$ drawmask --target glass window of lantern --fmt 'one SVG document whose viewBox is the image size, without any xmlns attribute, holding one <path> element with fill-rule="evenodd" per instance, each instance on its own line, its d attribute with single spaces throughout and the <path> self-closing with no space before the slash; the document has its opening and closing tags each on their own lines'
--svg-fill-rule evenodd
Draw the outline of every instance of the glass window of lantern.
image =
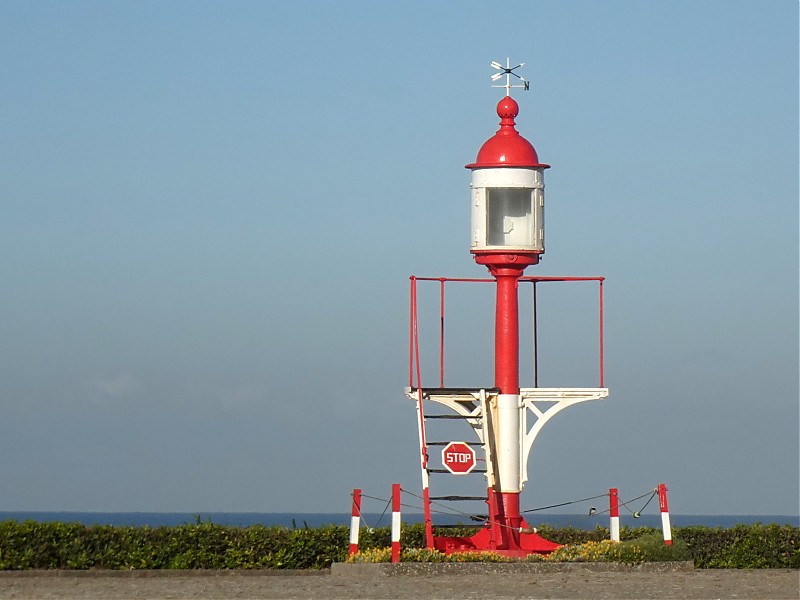
<svg viewBox="0 0 800 600">
<path fill-rule="evenodd" d="M 487 188 L 486 193 L 487 213 L 487 245 L 492 246 L 526 247 L 535 245 L 535 226 L 532 202 L 532 188 Z"/>
</svg>

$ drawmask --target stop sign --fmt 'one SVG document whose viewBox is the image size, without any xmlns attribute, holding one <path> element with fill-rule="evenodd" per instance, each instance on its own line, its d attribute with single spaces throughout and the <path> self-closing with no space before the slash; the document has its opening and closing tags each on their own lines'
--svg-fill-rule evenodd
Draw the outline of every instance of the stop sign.
<svg viewBox="0 0 800 600">
<path fill-rule="evenodd" d="M 476 467 L 476 455 L 474 450 L 467 443 L 454 441 L 446 445 L 442 451 L 442 464 L 452 473 L 458 475 L 470 473 Z"/>
</svg>

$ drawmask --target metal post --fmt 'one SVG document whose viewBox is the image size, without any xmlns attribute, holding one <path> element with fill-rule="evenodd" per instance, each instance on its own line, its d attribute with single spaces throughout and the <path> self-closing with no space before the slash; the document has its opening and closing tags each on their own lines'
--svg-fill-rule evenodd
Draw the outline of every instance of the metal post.
<svg viewBox="0 0 800 600">
<path fill-rule="evenodd" d="M 671 545 L 672 543 L 670 520 L 667 499 L 667 487 L 664 483 L 658 485 L 658 492 L 660 509 L 662 521 L 662 526 L 664 541 L 665 545 Z"/>
<path fill-rule="evenodd" d="M 611 488 L 609 491 L 610 515 L 610 539 L 619 543 L 620 539 L 619 501 L 618 490 L 617 488 Z"/>
<path fill-rule="evenodd" d="M 350 539 L 349 554 L 353 555 L 358 553 L 358 545 L 360 524 L 361 498 L 362 490 L 357 488 L 353 490 L 352 501 Z"/>
<path fill-rule="evenodd" d="M 392 485 L 392 512 L 391 541 L 391 561 L 394 563 L 400 562 L 400 552 L 401 516 L 401 504 L 400 500 L 401 494 L 401 489 L 400 484 L 396 483 Z"/>
<path fill-rule="evenodd" d="M 533 355 L 534 387 L 539 387 L 538 384 L 538 314 L 537 287 L 537 283 L 535 280 L 532 282 L 533 290 Z"/>
</svg>

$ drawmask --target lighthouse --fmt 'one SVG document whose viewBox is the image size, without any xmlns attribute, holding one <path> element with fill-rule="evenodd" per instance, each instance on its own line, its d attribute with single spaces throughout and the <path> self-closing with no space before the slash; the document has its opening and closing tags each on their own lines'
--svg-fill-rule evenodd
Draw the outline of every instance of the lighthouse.
<svg viewBox="0 0 800 600">
<path fill-rule="evenodd" d="M 538 263 L 544 251 L 544 171 L 550 166 L 540 162 L 536 150 L 515 128 L 515 119 L 519 113 L 519 105 L 509 94 L 496 105 L 501 127 L 480 148 L 475 162 L 466 166 L 472 170 L 471 192 L 472 224 L 471 252 L 477 264 L 485 265 L 496 282 L 494 387 L 498 389 L 495 440 L 497 468 L 495 489 L 489 489 L 490 504 L 495 513 L 492 517 L 508 531 L 515 532 L 521 530 L 520 495 L 522 488 L 520 465 L 522 443 L 520 418 L 524 406 L 520 395 L 519 360 L 518 283 L 526 268 Z"/>
<path fill-rule="evenodd" d="M 538 264 L 545 251 L 544 196 L 544 173 L 551 166 L 540 161 L 536 148 L 515 128 L 520 105 L 511 96 L 511 89 L 530 87 L 508 60 L 505 67 L 494 61 L 491 66 L 499 71 L 492 78 L 493 82 L 505 76 L 504 95 L 496 106 L 499 128 L 478 150 L 475 161 L 465 166 L 471 171 L 470 196 L 471 226 L 470 251 L 476 263 L 486 267 L 496 289 L 494 329 L 494 382 L 479 389 L 444 386 L 444 288 L 447 281 L 487 281 L 478 279 L 412 278 L 411 313 L 410 385 L 405 395 L 416 401 L 428 546 L 447 552 L 475 550 L 489 550 L 516 557 L 553 551 L 558 545 L 540 537 L 524 518 L 520 497 L 527 478 L 527 462 L 534 440 L 551 417 L 565 408 L 584 401 L 606 398 L 603 373 L 602 277 L 526 277 L 525 269 Z M 535 284 L 542 282 L 591 281 L 599 283 L 599 387 L 538 387 L 538 376 L 532 389 L 520 386 L 520 345 L 519 290 L 521 281 Z M 435 500 L 467 500 L 471 497 L 449 495 L 437 496 L 430 493 L 430 475 L 440 473 L 453 476 L 482 473 L 486 480 L 486 524 L 472 537 L 434 536 L 430 504 Z M 418 281 L 438 281 L 441 291 L 440 387 L 427 389 L 421 385 L 416 290 Z M 429 419 L 461 418 L 472 428 L 483 451 L 484 470 L 475 468 L 479 459 L 465 441 L 431 441 L 426 430 Z M 442 470 L 431 465 L 431 445 L 442 445 Z M 455 417 L 430 414 L 425 407 L 434 403 L 456 412 Z M 522 82 L 512 86 L 513 76 Z"/>
</svg>

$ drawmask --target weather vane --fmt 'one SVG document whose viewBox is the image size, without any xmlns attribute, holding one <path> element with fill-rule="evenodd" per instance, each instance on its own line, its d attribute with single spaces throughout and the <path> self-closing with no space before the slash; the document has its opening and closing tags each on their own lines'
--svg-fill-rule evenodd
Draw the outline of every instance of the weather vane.
<svg viewBox="0 0 800 600">
<path fill-rule="evenodd" d="M 497 61 L 492 61 L 491 66 L 495 69 L 501 71 L 490 76 L 493 83 L 494 82 L 505 76 L 506 80 L 504 85 L 494 85 L 491 87 L 500 88 L 506 88 L 506 96 L 510 96 L 510 92 L 511 88 L 521 88 L 526 91 L 529 90 L 530 82 L 513 71 L 521 67 L 526 63 L 521 63 L 514 67 L 510 67 L 510 61 L 508 57 L 507 59 L 505 67 Z M 522 84 L 514 85 L 511 84 L 511 76 L 513 76 L 520 80 Z"/>
</svg>

